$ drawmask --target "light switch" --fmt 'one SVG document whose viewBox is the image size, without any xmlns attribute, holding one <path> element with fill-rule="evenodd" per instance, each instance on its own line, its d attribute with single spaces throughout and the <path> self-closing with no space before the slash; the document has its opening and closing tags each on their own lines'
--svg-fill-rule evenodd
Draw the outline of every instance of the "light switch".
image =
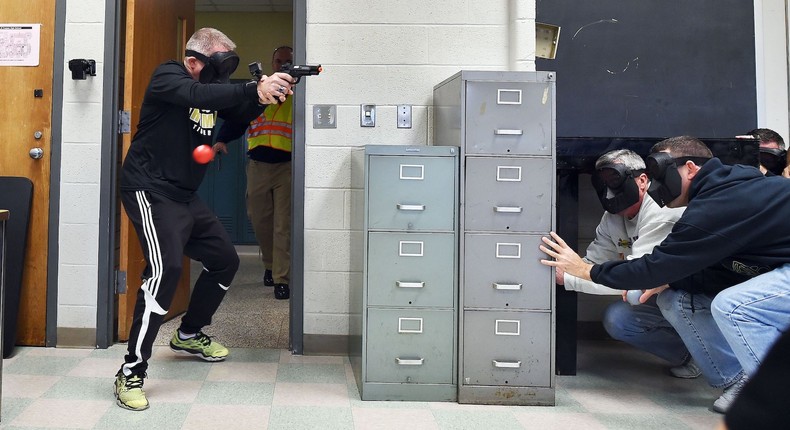
<svg viewBox="0 0 790 430">
<path fill-rule="evenodd" d="M 375 127 L 376 105 L 372 104 L 362 104 L 360 112 L 360 127 Z"/>
</svg>

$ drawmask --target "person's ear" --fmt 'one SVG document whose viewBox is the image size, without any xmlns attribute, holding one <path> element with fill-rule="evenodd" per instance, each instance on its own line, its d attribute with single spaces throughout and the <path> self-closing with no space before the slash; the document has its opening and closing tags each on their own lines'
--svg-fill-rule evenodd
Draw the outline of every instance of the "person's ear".
<svg viewBox="0 0 790 430">
<path fill-rule="evenodd" d="M 637 184 L 640 190 L 646 189 L 648 185 L 649 179 L 646 173 L 642 173 L 636 177 Z"/>
<path fill-rule="evenodd" d="M 693 161 L 689 160 L 687 160 L 685 164 L 686 164 L 687 170 L 687 177 L 689 180 L 693 179 L 701 168 L 701 166 L 696 165 Z"/>
<path fill-rule="evenodd" d="M 185 66 L 190 70 L 195 70 L 196 66 L 199 61 L 197 58 L 191 56 L 187 56 L 186 58 L 185 56 L 184 62 Z"/>
</svg>

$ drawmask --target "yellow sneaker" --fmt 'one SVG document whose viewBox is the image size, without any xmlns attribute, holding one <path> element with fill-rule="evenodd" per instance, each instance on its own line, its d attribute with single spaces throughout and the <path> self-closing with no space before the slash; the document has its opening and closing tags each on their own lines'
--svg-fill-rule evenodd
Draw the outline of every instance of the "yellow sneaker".
<svg viewBox="0 0 790 430">
<path fill-rule="evenodd" d="M 145 410 L 149 407 L 149 403 L 142 388 L 145 375 L 135 375 L 125 376 L 122 370 L 117 373 L 114 388 L 115 395 L 119 406 L 128 410 L 139 411 Z"/>
<path fill-rule="evenodd" d="M 183 341 L 179 336 L 177 329 L 169 344 L 172 351 L 180 353 L 198 356 L 207 361 L 221 361 L 225 360 L 229 353 L 228 349 L 221 344 L 213 340 L 202 332 L 198 332 L 195 337 Z"/>
</svg>

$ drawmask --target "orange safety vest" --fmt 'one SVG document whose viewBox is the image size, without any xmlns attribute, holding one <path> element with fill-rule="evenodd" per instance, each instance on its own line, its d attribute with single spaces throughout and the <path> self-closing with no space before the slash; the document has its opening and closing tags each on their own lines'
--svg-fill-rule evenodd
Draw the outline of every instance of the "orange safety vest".
<svg viewBox="0 0 790 430">
<path fill-rule="evenodd" d="M 292 97 L 288 97 L 284 103 L 268 106 L 261 115 L 251 122 L 247 130 L 248 151 L 259 146 L 267 146 L 276 149 L 288 152 L 292 152 Z"/>
</svg>

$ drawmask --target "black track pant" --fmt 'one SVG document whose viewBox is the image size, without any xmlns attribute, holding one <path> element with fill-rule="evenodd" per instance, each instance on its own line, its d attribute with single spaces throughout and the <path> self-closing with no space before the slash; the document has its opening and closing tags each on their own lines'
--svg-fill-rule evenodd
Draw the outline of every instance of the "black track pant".
<svg viewBox="0 0 790 430">
<path fill-rule="evenodd" d="M 239 267 L 239 257 L 226 231 L 212 211 L 198 197 L 187 203 L 174 201 L 159 194 L 142 191 L 130 192 L 122 191 L 121 197 L 126 212 L 136 230 L 147 264 L 137 298 L 123 371 L 127 375 L 146 372 L 154 341 L 173 298 L 181 275 L 183 255 L 202 263 L 204 267 L 194 286 L 187 311 L 182 319 L 180 329 L 186 333 L 195 333 L 210 323 Z"/>
</svg>

